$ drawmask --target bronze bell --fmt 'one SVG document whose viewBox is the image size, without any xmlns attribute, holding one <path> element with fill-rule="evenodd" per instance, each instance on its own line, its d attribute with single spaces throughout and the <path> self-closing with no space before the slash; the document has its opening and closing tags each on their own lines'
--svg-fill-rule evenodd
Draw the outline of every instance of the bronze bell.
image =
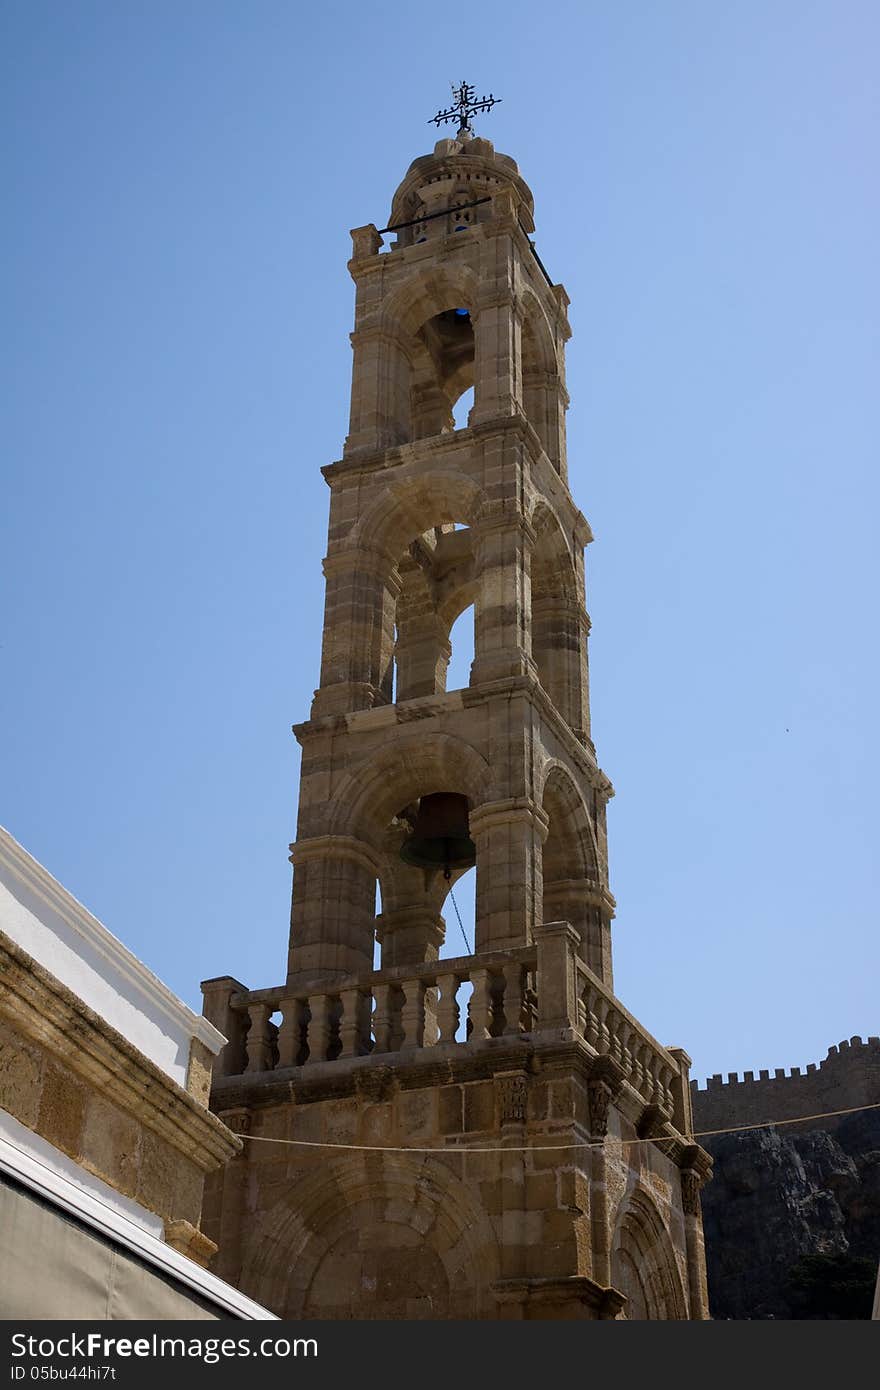
<svg viewBox="0 0 880 1390">
<path fill-rule="evenodd" d="M 451 870 L 468 868 L 476 864 L 476 848 L 469 834 L 468 801 L 464 795 L 444 792 L 426 795 L 420 798 L 410 834 L 401 846 L 400 855 L 404 862 L 413 866 L 428 869 L 442 869 L 448 878 Z"/>
</svg>

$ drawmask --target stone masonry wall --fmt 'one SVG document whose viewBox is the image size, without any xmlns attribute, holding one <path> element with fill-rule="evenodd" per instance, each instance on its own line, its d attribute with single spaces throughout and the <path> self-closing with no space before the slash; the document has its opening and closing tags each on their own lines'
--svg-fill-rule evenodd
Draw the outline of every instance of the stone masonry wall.
<svg viewBox="0 0 880 1390">
<path fill-rule="evenodd" d="M 829 1048 L 827 1058 L 820 1063 L 808 1065 L 804 1071 L 794 1066 L 789 1074 L 777 1068 L 771 1078 L 769 1071 L 760 1071 L 757 1078 L 747 1070 L 741 1080 L 738 1073 L 730 1073 L 725 1081 L 719 1073 L 709 1078 L 704 1089 L 692 1080 L 691 1089 L 696 1131 L 701 1131 L 781 1120 L 862 1106 L 880 1099 L 880 1037 L 869 1037 L 867 1041 L 854 1037 Z M 835 1121 L 823 1122 L 823 1128 L 832 1127 Z"/>
</svg>

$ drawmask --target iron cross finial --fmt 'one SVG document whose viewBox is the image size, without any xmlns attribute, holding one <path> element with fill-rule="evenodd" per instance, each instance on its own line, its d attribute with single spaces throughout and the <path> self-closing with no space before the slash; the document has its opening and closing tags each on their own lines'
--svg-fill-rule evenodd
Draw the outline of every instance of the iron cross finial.
<svg viewBox="0 0 880 1390">
<path fill-rule="evenodd" d="M 470 117 L 479 112 L 488 111 L 502 99 L 489 95 L 476 100 L 476 88 L 462 80 L 458 87 L 451 83 L 454 102 L 450 107 L 440 110 L 429 122 L 438 126 L 456 119 L 459 123 L 458 135 L 471 134 Z"/>
</svg>

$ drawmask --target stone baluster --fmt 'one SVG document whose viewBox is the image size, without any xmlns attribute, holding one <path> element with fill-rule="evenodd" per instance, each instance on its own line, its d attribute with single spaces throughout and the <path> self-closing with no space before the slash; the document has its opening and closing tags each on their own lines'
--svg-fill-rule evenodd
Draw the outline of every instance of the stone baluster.
<svg viewBox="0 0 880 1390">
<path fill-rule="evenodd" d="M 248 1011 L 251 1023 L 247 1038 L 247 1072 L 263 1071 L 272 1069 L 272 1045 L 269 1024 L 273 1006 L 263 1002 L 249 1005 Z"/>
<path fill-rule="evenodd" d="M 308 1063 L 322 1062 L 326 1060 L 331 1036 L 333 1009 L 333 1001 L 330 996 L 323 994 L 309 998 L 311 1014 L 308 1037 L 309 1052 Z"/>
<path fill-rule="evenodd" d="M 625 1073 L 628 1078 L 633 1078 L 635 1070 L 635 1054 L 638 1034 L 625 1018 L 622 1018 L 618 1032 L 621 1052 L 620 1061 Z"/>
<path fill-rule="evenodd" d="M 503 967 L 504 992 L 503 999 L 503 1009 L 505 1021 L 504 1035 L 518 1035 L 522 1030 L 523 994 L 523 966 L 519 961 L 505 963 Z"/>
<path fill-rule="evenodd" d="M 375 1007 L 372 1018 L 372 1029 L 375 1039 L 374 1052 L 381 1053 L 389 1052 L 392 1046 L 394 1027 L 394 1017 L 392 987 L 387 984 L 381 984 L 374 987 Z"/>
<path fill-rule="evenodd" d="M 279 1068 L 296 1066 L 302 1043 L 302 1031 L 304 1008 L 304 1001 L 297 998 L 290 998 L 282 1001 L 282 1023 L 278 1034 Z"/>
<path fill-rule="evenodd" d="M 439 1030 L 439 1039 L 440 1043 L 455 1042 L 460 1020 L 460 1011 L 457 999 L 457 994 L 460 983 L 459 978 L 453 974 L 438 975 L 437 983 L 441 992 L 437 1008 L 437 1022 Z"/>
<path fill-rule="evenodd" d="M 671 1115 L 674 1111 L 674 1099 L 671 1087 L 673 1077 L 677 1074 L 665 1063 L 661 1063 L 659 1078 L 660 1084 L 661 1106 L 667 1115 Z"/>
<path fill-rule="evenodd" d="M 421 1048 L 424 1044 L 425 1018 L 425 982 L 418 978 L 404 983 L 404 1002 L 401 1014 L 401 1024 L 403 1032 L 402 1048 Z"/>
<path fill-rule="evenodd" d="M 598 1051 L 600 1047 L 600 1033 L 599 1022 L 596 1009 L 597 1001 L 596 990 L 588 982 L 583 991 L 582 997 L 585 1013 L 584 1034 L 588 1043 Z"/>
<path fill-rule="evenodd" d="M 356 989 L 341 990 L 342 1014 L 340 1026 L 341 1057 L 346 1058 L 359 1056 L 363 1050 L 363 996 L 360 990 Z"/>
<path fill-rule="evenodd" d="M 468 1036 L 470 1041 L 480 1041 L 491 1036 L 492 1018 L 492 1008 L 491 977 L 488 969 L 478 968 L 469 972 L 473 988 L 473 993 L 470 1002 L 469 1010 L 471 1030 Z"/>
</svg>

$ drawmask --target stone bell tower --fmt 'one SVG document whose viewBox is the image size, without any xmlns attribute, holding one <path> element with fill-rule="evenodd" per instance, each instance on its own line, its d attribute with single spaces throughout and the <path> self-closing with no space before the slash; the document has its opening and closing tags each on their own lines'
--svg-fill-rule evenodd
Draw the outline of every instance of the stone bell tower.
<svg viewBox="0 0 880 1390">
<path fill-rule="evenodd" d="M 564 346 L 569 334 L 566 291 L 551 282 L 533 247 L 533 198 L 514 161 L 471 133 L 465 118 L 458 134 L 414 161 L 394 197 L 387 229 L 356 228 L 350 269 L 356 289 L 350 429 L 341 459 L 322 470 L 331 491 L 321 678 L 307 722 L 294 727 L 303 755 L 286 983 L 253 991 L 227 976 L 205 982 L 205 1013 L 230 1039 L 214 1075 L 212 1107 L 249 1142 L 209 1192 L 203 1228 L 218 1245 L 217 1272 L 286 1318 L 702 1318 L 707 1316 L 699 1190 L 711 1164 L 692 1137 L 687 1054 L 660 1046 L 613 995 L 605 814 L 612 787 L 598 767 L 590 735 L 583 549 L 592 536 L 569 491 L 566 472 Z M 475 954 L 444 957 L 444 903 L 451 883 L 476 860 Z M 466 689 L 446 689 L 453 621 L 474 605 L 474 659 Z M 455 428 L 452 407 L 470 386 L 475 396 L 466 427 Z M 429 807 L 458 819 L 453 830 L 433 829 Z"/>
</svg>

